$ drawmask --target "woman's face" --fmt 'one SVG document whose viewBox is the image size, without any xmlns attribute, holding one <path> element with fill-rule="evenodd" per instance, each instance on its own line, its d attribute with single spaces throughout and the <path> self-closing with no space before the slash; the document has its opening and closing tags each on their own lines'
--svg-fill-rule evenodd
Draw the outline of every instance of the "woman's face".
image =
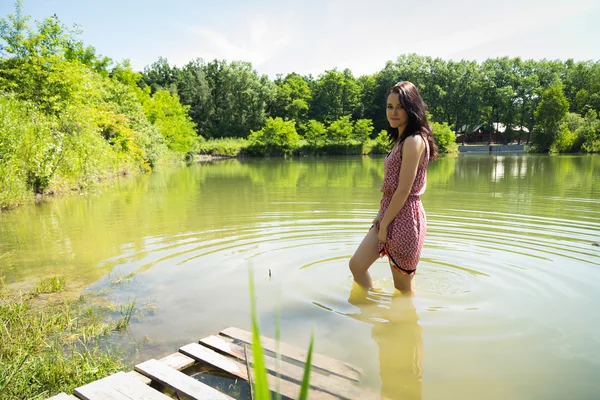
<svg viewBox="0 0 600 400">
<path fill-rule="evenodd" d="M 386 113 L 387 117 L 389 123 L 392 128 L 402 128 L 406 126 L 408 122 L 408 115 L 406 111 L 400 102 L 399 93 L 391 93 L 387 99 Z"/>
</svg>

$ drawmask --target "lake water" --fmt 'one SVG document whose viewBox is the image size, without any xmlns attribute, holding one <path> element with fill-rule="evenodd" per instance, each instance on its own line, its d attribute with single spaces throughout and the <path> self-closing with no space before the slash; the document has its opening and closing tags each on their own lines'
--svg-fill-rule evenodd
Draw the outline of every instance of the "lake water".
<svg viewBox="0 0 600 400">
<path fill-rule="evenodd" d="M 600 396 L 600 156 L 462 155 L 442 158 L 429 165 L 427 192 L 422 198 L 428 219 L 428 232 L 416 279 L 416 295 L 411 298 L 393 296 L 393 282 L 385 258 L 376 262 L 370 271 L 381 292 L 364 295 L 354 292 L 347 262 L 367 231 L 379 205 L 383 168 L 382 157 L 337 157 L 259 160 L 230 160 L 161 170 L 150 176 L 120 180 L 110 188 L 88 196 L 75 196 L 23 207 L 0 215 L 0 271 L 9 283 L 31 282 L 50 275 L 66 275 L 68 285 L 84 291 L 102 292 L 109 301 L 124 302 L 135 299 L 139 308 L 149 305 L 156 312 L 132 320 L 130 332 L 124 340 L 140 343 L 136 359 L 158 358 L 176 351 L 179 347 L 230 326 L 250 329 L 248 271 L 253 268 L 262 333 L 273 338 L 278 313 L 283 341 L 306 349 L 312 331 L 317 352 L 355 364 L 367 372 L 363 384 L 394 399 L 592 399 Z M 120 286 L 111 282 L 134 272 L 135 276 Z"/>
</svg>

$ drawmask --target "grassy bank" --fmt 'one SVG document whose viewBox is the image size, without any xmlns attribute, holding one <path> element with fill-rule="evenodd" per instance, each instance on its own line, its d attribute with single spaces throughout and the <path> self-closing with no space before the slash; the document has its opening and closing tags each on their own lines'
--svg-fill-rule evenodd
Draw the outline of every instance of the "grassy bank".
<svg viewBox="0 0 600 400">
<path fill-rule="evenodd" d="M 5 399 L 43 399 L 61 392 L 72 393 L 75 388 L 120 370 L 124 367 L 124 355 L 107 340 L 111 334 L 125 330 L 136 308 L 134 303 L 118 306 L 113 305 L 101 306 L 96 304 L 91 296 L 78 296 L 68 292 L 69 288 L 64 278 L 52 277 L 38 282 L 36 286 L 25 291 L 7 287 L 0 278 L 0 392 Z"/>
<path fill-rule="evenodd" d="M 388 147 L 380 144 L 377 140 L 371 140 L 365 143 L 354 142 L 346 144 L 333 144 L 317 146 L 311 146 L 306 141 L 301 140 L 298 148 L 294 150 L 292 154 L 296 156 L 321 155 L 356 155 L 385 154 L 389 151 Z M 209 156 L 221 158 L 250 157 L 262 157 L 259 155 L 254 155 L 249 149 L 250 145 L 247 139 L 226 138 L 228 139 L 213 139 L 203 142 L 200 146 L 199 154 L 202 156 Z"/>
</svg>

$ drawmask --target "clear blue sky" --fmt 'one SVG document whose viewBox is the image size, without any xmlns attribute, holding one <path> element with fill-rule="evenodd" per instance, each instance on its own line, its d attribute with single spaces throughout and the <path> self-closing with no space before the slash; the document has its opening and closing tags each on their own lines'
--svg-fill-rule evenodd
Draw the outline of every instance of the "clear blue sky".
<svg viewBox="0 0 600 400">
<path fill-rule="evenodd" d="M 162 56 L 172 65 L 180 66 L 195 58 L 251 61 L 259 72 L 274 77 L 276 73 L 294 72 L 317 75 L 330 68 L 350 68 L 356 76 L 375 73 L 389 60 L 395 60 L 400 54 L 411 53 L 458 60 L 463 59 L 482 61 L 491 57 L 505 56 L 540 59 L 600 60 L 600 0 L 495 0 L 416 1 L 350 0 L 251 1 L 231 0 L 194 1 L 190 0 L 24 0 L 24 12 L 36 21 L 55 13 L 66 26 L 81 25 L 84 44 L 94 46 L 99 53 L 118 61 L 128 58 L 135 69 L 142 69 Z M 0 0 L 0 17 L 14 12 L 14 0 Z"/>
</svg>

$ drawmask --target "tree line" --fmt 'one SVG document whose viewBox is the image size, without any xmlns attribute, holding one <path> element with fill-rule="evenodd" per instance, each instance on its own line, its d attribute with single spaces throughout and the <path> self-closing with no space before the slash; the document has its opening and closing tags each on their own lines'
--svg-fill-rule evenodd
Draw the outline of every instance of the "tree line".
<svg viewBox="0 0 600 400">
<path fill-rule="evenodd" d="M 428 105 L 434 134 L 442 150 L 450 151 L 455 145 L 455 131 L 467 133 L 478 125 L 489 130 L 500 123 L 507 128 L 501 133 L 504 141 L 526 141 L 539 151 L 578 152 L 600 152 L 600 127 L 597 114 L 600 109 L 600 63 L 590 61 L 538 61 L 504 57 L 477 63 L 473 61 L 450 61 L 413 54 L 400 56 L 373 74 L 355 77 L 349 69 L 325 71 L 317 77 L 292 73 L 271 79 L 258 73 L 249 62 L 195 59 L 180 67 L 172 66 L 163 58 L 136 72 L 127 61 L 115 62 L 79 40 L 79 31 L 65 27 L 55 14 L 31 27 L 23 9 L 23 0 L 16 0 L 15 13 L 0 20 L 0 208 L 24 201 L 33 194 L 86 189 L 117 175 L 146 172 L 166 161 L 190 157 L 199 151 L 207 139 L 243 138 L 247 154 L 339 154 L 381 152 L 387 148 L 384 92 L 398 81 L 409 80 L 416 84 Z"/>
<path fill-rule="evenodd" d="M 589 133 L 598 127 L 597 115 L 600 110 L 600 63 L 591 61 L 526 60 L 506 57 L 489 59 L 481 63 L 473 61 L 455 61 L 409 54 L 387 63 L 383 69 L 373 74 L 354 77 L 350 70 L 331 69 L 316 77 L 296 74 L 279 75 L 272 81 L 256 72 L 248 62 L 236 62 L 194 60 L 180 68 L 170 65 L 165 58 L 160 58 L 142 71 L 141 87 L 150 87 L 151 91 L 166 90 L 180 95 L 182 103 L 190 106 L 190 115 L 198 127 L 198 133 L 207 138 L 237 137 L 244 138 L 264 126 L 268 118 L 280 118 L 294 121 L 300 135 L 304 136 L 308 126 L 316 122 L 328 125 L 348 116 L 352 121 L 369 120 L 373 123 L 372 139 L 386 126 L 384 96 L 389 87 L 402 80 L 409 80 L 416 84 L 429 107 L 433 122 L 449 125 L 453 131 L 468 134 L 477 126 L 489 131 L 498 131 L 499 125 L 506 128 L 498 133 L 504 142 L 525 142 L 532 145 L 539 151 L 600 151 L 599 137 Z M 579 143 L 571 143 L 574 136 Z"/>
</svg>

